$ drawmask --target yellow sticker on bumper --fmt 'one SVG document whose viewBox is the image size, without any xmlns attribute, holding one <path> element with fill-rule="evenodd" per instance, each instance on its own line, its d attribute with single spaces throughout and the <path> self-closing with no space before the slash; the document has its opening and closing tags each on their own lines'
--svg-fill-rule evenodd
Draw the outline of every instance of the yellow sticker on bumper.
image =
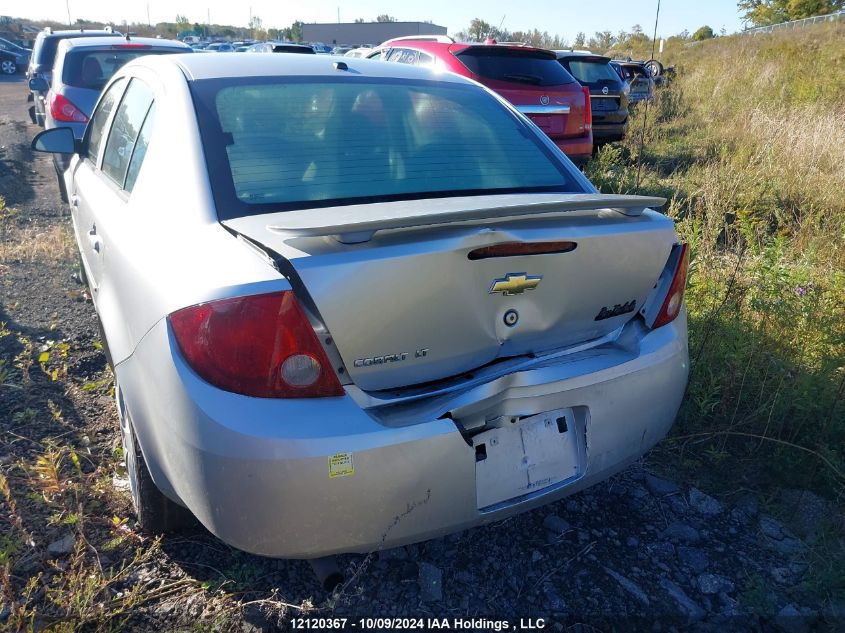
<svg viewBox="0 0 845 633">
<path fill-rule="evenodd" d="M 329 477 L 332 478 L 350 476 L 354 474 L 353 458 L 351 452 L 347 452 L 345 453 L 339 453 L 329 457 L 328 459 L 329 465 Z"/>
</svg>

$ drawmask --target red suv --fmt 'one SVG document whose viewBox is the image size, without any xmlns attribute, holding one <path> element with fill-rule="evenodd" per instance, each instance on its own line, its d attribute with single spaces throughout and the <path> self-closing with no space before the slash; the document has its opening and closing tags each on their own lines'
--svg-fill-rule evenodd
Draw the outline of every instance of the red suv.
<svg viewBox="0 0 845 633">
<path fill-rule="evenodd" d="M 403 63 L 438 67 L 476 80 L 502 96 L 533 121 L 576 164 L 582 164 L 590 158 L 593 148 L 589 89 L 581 86 L 557 60 L 554 52 L 522 45 L 489 43 L 459 43 L 447 36 L 410 36 L 387 40 L 366 58 Z"/>
</svg>

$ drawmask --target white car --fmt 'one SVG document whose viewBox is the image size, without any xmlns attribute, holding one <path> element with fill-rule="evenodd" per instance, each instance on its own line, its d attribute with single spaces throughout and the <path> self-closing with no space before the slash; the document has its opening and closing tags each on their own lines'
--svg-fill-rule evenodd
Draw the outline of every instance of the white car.
<svg viewBox="0 0 845 633">
<path fill-rule="evenodd" d="M 600 194 L 540 130 L 506 101 L 471 80 L 414 66 L 312 55 L 193 55 L 142 57 L 121 68 L 106 86 L 80 144 L 63 127 L 42 132 L 33 142 L 34 150 L 75 153 L 65 176 L 76 237 L 109 352 L 133 500 L 141 525 L 152 532 L 175 528 L 187 509 L 215 535 L 236 547 L 265 556 L 303 558 L 397 546 L 495 520 L 560 499 L 606 478 L 636 459 L 667 433 L 682 400 L 688 373 L 686 314 L 682 305 L 688 257 L 669 218 L 653 210 L 663 199 Z"/>
</svg>

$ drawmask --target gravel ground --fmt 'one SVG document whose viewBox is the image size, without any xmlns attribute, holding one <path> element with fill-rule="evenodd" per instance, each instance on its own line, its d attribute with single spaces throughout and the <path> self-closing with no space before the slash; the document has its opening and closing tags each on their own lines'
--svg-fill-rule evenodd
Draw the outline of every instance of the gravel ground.
<svg viewBox="0 0 845 633">
<path fill-rule="evenodd" d="M 274 561 L 234 550 L 200 528 L 156 542 L 135 533 L 131 520 L 116 528 L 108 517 L 131 517 L 127 495 L 118 476 L 110 490 L 98 493 L 100 521 L 89 519 L 85 531 L 61 521 L 53 524 L 25 488 L 29 464 L 50 445 L 70 446 L 83 457 L 79 472 L 89 482 L 110 480 L 118 438 L 109 371 L 99 345 L 94 310 L 70 258 L 24 254 L 0 262 L 0 318 L 8 332 L 0 338 L 0 358 L 9 374 L 0 390 L 0 470 L 8 479 L 17 510 L 1 499 L 3 531 L 19 517 L 32 540 L 12 558 L 0 559 L 8 572 L 1 577 L 0 630 L 19 608 L 27 580 L 38 575 L 45 588 L 73 568 L 75 545 L 84 534 L 103 568 L 115 570 L 129 563 L 131 572 L 109 589 L 115 597 L 135 586 L 152 592 L 119 621 L 91 621 L 82 628 L 112 627 L 133 630 L 212 630 L 261 631 L 293 629 L 298 617 L 365 617 L 476 618 L 470 628 L 492 630 L 495 624 L 479 620 L 507 619 L 513 628 L 542 617 L 546 630 L 771 631 L 845 631 L 845 605 L 833 603 L 810 580 L 819 535 L 836 508 L 811 493 L 784 491 L 767 495 L 791 510 L 792 521 L 776 520 L 751 490 L 716 499 L 685 482 L 656 477 L 642 462 L 604 483 L 561 502 L 498 523 L 398 549 L 338 559 L 347 579 L 332 595 L 321 590 L 305 561 Z M 49 157 L 32 155 L 27 146 L 37 129 L 28 122 L 21 77 L 0 81 L 0 193 L 17 212 L 13 230 L 0 234 L 7 241 L 70 227 L 60 201 Z M 36 630 L 57 622 L 49 591 L 37 589 L 30 603 L 42 607 L 32 619 Z M 116 529 L 131 536 L 132 547 L 107 547 Z M 43 371 L 36 360 L 45 349 L 52 354 Z M 25 357 L 35 359 L 28 369 L 19 366 Z M 62 622 L 73 629 L 77 624 L 67 615 Z M 0 533 L 0 556 L 7 544 Z M 148 556 L 133 561 L 140 550 Z"/>
</svg>

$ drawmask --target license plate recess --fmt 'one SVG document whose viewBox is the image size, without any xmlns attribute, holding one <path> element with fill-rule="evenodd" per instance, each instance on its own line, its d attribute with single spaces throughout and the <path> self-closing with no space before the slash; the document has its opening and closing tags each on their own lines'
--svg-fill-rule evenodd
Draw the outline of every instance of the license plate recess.
<svg viewBox="0 0 845 633">
<path fill-rule="evenodd" d="M 583 473 L 586 460 L 584 415 L 578 415 L 578 408 L 565 408 L 521 418 L 507 416 L 499 419 L 494 427 L 472 437 L 476 456 L 477 508 L 483 509 L 541 491 L 549 487 L 579 478 Z"/>
</svg>

